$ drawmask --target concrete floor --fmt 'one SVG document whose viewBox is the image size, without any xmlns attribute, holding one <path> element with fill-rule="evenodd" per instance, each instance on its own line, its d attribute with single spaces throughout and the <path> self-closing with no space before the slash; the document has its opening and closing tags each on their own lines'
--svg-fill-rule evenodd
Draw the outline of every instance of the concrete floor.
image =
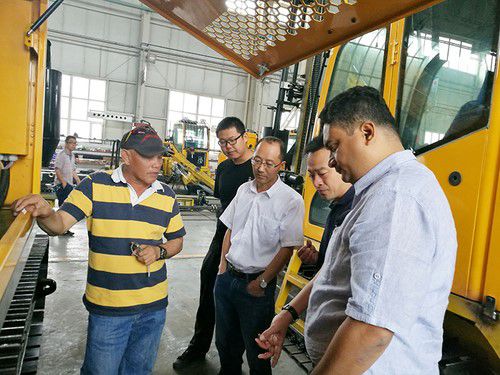
<svg viewBox="0 0 500 375">
<path fill-rule="evenodd" d="M 57 282 L 57 290 L 51 295 L 47 297 L 40 358 L 38 368 L 39 374 L 78 374 L 82 362 L 85 348 L 87 320 L 88 315 L 81 299 L 84 292 L 86 279 L 88 243 L 85 222 L 80 222 L 71 230 L 76 233 L 74 237 L 55 237 L 50 239 L 49 267 L 48 276 Z M 218 355 L 214 343 L 208 353 L 206 361 L 181 372 L 174 371 L 171 364 L 186 347 L 192 335 L 199 294 L 199 272 L 203 258 L 208 248 L 215 229 L 215 215 L 204 211 L 197 213 L 184 213 L 183 218 L 187 232 L 183 251 L 167 263 L 169 279 L 169 305 L 167 311 L 167 321 L 163 332 L 157 359 L 153 374 L 217 374 L 219 367 Z M 284 352 L 275 370 L 274 374 L 302 374 L 306 373 Z M 249 374 L 246 366 L 244 374 Z"/>
</svg>

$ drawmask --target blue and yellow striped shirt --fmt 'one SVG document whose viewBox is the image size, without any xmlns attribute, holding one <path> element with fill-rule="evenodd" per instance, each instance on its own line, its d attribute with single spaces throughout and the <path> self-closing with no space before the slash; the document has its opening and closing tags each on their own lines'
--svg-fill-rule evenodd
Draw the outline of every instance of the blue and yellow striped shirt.
<svg viewBox="0 0 500 375">
<path fill-rule="evenodd" d="M 157 191 L 133 207 L 131 203 L 129 190 L 126 183 L 113 181 L 110 172 L 96 172 L 84 179 L 71 193 L 61 208 L 79 221 L 86 217 L 89 240 L 89 256 L 87 286 L 83 300 L 85 305 L 90 312 L 107 315 L 127 315 L 145 311 L 165 308 L 168 302 L 168 287 L 165 260 L 155 261 L 150 267 L 150 275 L 148 278 L 147 267 L 131 254 L 130 246 L 131 242 L 150 245 L 160 245 L 164 237 L 169 240 L 185 236 L 185 231 L 174 192 L 166 185 L 162 183 L 163 189 Z"/>
</svg>

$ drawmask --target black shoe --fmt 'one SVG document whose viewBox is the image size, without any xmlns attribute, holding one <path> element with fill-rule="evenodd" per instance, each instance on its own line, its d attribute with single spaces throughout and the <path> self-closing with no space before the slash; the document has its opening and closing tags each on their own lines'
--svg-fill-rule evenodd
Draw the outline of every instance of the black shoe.
<svg viewBox="0 0 500 375">
<path fill-rule="evenodd" d="M 191 365 L 196 362 L 197 362 L 201 361 L 205 359 L 206 353 L 202 353 L 195 351 L 188 347 L 176 360 L 173 364 L 173 368 L 177 370 L 180 370 L 190 366 Z"/>
</svg>

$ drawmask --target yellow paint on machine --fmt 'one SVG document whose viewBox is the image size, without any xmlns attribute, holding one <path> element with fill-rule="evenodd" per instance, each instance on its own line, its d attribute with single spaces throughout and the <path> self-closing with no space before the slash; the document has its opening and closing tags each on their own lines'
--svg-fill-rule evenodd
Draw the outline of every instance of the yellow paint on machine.
<svg viewBox="0 0 500 375">
<path fill-rule="evenodd" d="M 30 38 L 24 39 L 25 35 L 30 26 L 47 8 L 47 0 L 30 1 L 10 0 L 3 0 L 0 4 L 0 74 L 0 116 L 7 121 L 2 127 L 2 135 L 0 139 L 0 154 L 15 155 L 18 159 L 11 168 L 10 175 L 11 183 L 5 204 L 10 204 L 16 199 L 24 195 L 40 192 L 40 183 L 43 131 L 43 115 L 45 80 L 47 27 L 45 22 Z"/>
</svg>

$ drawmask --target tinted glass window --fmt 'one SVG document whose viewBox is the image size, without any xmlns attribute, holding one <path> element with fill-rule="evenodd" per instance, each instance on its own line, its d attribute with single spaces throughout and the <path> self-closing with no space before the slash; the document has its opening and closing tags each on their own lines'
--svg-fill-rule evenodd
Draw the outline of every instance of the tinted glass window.
<svg viewBox="0 0 500 375">
<path fill-rule="evenodd" d="M 366 34 L 349 42 L 342 47 L 337 57 L 328 93 L 327 100 L 328 101 L 338 94 L 350 88 L 358 85 L 365 86 L 370 86 L 381 89 L 386 46 L 387 30 L 384 28 Z"/>
<path fill-rule="evenodd" d="M 464 0 L 450 0 L 407 18 L 405 27 L 403 71 L 398 105 L 397 122 L 405 147 L 422 152 L 473 131 L 487 126 L 498 42 L 499 0 L 472 1 Z"/>
<path fill-rule="evenodd" d="M 328 215 L 330 211 L 329 204 L 331 203 L 321 198 L 321 196 L 316 192 L 312 200 L 309 213 L 309 221 L 311 224 L 323 227 L 325 226 Z"/>
</svg>

